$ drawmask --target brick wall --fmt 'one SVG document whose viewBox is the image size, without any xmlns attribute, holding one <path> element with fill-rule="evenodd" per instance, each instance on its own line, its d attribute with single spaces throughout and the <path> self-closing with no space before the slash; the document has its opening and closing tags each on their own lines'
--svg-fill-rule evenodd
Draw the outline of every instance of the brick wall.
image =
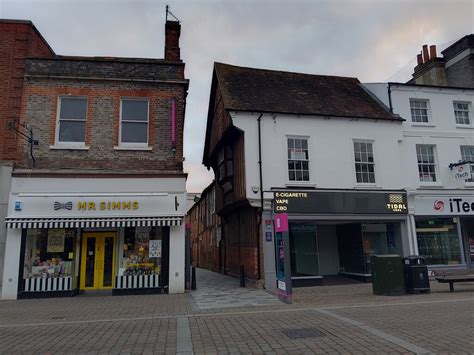
<svg viewBox="0 0 474 355">
<path fill-rule="evenodd" d="M 56 61 L 47 61 L 27 61 L 31 62 L 47 62 L 42 71 L 38 71 L 38 66 L 33 64 L 35 76 L 32 75 L 33 71 L 27 70 L 21 109 L 21 119 L 33 128 L 35 138 L 39 140 L 39 145 L 34 147 L 34 153 L 37 169 L 90 169 L 132 171 L 182 172 L 184 115 L 184 107 L 187 85 L 180 83 L 146 81 L 106 80 L 95 77 L 100 71 L 94 67 L 94 62 L 86 62 L 87 71 L 83 72 L 82 76 L 93 75 L 94 79 L 90 77 L 78 78 L 56 78 L 56 73 L 61 71 L 64 64 L 62 60 Z M 55 144 L 55 134 L 59 96 L 86 96 L 88 101 L 85 144 L 90 150 L 61 150 L 51 149 Z M 153 147 L 152 151 L 118 150 L 113 148 L 119 144 L 120 99 L 124 97 L 134 97 L 147 98 L 149 102 L 149 145 Z M 176 104 L 176 151 L 173 152 L 171 137 L 171 101 L 174 97 Z M 119 63 L 118 70 L 133 72 L 143 75 L 141 64 L 131 63 L 128 69 L 124 68 L 123 63 Z M 28 147 L 24 146 L 20 166 L 27 168 L 32 166 Z M 108 65 L 105 77 L 109 79 L 110 68 Z M 59 70 L 50 63 L 58 62 Z M 44 74 L 47 72 L 54 76 L 50 79 Z M 101 61 L 97 66 L 102 67 Z M 78 66 L 81 62 L 75 62 Z"/>
<path fill-rule="evenodd" d="M 445 69 L 448 83 L 448 86 L 465 87 L 474 88 L 474 54 L 471 53 L 459 61 Z"/>
<path fill-rule="evenodd" d="M 16 160 L 17 156 L 18 139 L 15 133 L 7 129 L 8 123 L 18 118 L 20 114 L 21 96 L 23 85 L 23 79 L 25 68 L 25 57 L 29 56 L 44 57 L 55 55 L 31 23 L 27 21 L 16 21 L 0 20 L 0 160 Z"/>
</svg>

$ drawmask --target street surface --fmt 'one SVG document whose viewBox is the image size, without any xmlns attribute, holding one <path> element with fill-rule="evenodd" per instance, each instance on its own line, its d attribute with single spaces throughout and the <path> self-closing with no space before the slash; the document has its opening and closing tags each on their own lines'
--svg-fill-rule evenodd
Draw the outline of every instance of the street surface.
<svg viewBox="0 0 474 355">
<path fill-rule="evenodd" d="M 474 284 L 456 284 L 454 293 L 449 293 L 449 286 L 432 283 L 431 294 L 390 297 L 372 295 L 371 284 L 357 284 L 296 289 L 293 305 L 282 304 L 266 291 L 239 287 L 239 280 L 198 269 L 198 290 L 183 295 L 109 296 L 92 295 L 67 298 L 9 301 L 0 301 L 0 354 L 32 353 L 39 354 L 108 354 L 158 354 L 277 353 L 380 354 L 439 353 L 474 354 Z"/>
</svg>

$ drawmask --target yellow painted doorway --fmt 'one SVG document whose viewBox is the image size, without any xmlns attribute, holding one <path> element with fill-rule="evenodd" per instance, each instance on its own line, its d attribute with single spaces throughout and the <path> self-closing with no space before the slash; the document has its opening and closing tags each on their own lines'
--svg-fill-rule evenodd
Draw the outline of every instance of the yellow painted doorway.
<svg viewBox="0 0 474 355">
<path fill-rule="evenodd" d="M 116 250 L 115 252 L 116 232 L 88 232 L 83 234 L 82 239 L 81 262 L 80 290 L 103 290 L 112 289 L 114 285 L 115 266 Z"/>
</svg>

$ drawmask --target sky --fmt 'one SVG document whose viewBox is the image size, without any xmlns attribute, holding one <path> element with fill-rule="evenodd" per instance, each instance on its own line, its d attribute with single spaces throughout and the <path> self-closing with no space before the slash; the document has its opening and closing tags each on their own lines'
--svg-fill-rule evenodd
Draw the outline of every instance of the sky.
<svg viewBox="0 0 474 355">
<path fill-rule="evenodd" d="M 416 55 L 424 44 L 437 44 L 438 52 L 466 34 L 474 33 L 474 0 L 373 0 L 311 0 L 199 0 L 171 0 L 166 2 L 157 0 L 0 0 L 0 18 L 31 20 L 58 55 L 146 57 L 163 58 L 164 42 L 165 5 L 169 4 L 171 10 L 181 22 L 181 56 L 186 65 L 185 73 L 190 82 L 185 121 L 184 149 L 185 160 L 184 168 L 188 175 L 187 192 L 199 192 L 213 180 L 213 173 L 201 165 L 205 133 L 213 63 L 220 62 L 244 66 L 325 75 L 355 76 L 362 82 L 408 81 L 416 64 Z"/>
</svg>

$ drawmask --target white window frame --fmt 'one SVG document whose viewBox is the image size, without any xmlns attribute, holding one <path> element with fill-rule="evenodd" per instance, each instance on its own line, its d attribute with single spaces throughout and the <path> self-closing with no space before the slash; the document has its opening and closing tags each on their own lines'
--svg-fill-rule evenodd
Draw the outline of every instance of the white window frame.
<svg viewBox="0 0 474 355">
<path fill-rule="evenodd" d="M 465 180 L 465 184 L 469 186 L 474 186 L 474 158 L 474 156 L 472 160 L 473 161 L 471 164 L 470 162 L 471 177 L 472 181 Z M 461 160 L 465 160 L 462 153 L 462 148 L 467 147 L 473 149 L 474 149 L 474 145 L 461 145 L 460 148 Z"/>
<path fill-rule="evenodd" d="M 49 147 L 52 149 L 60 147 L 69 148 L 76 148 L 82 149 L 86 148 L 85 143 L 87 132 L 88 108 L 89 103 L 88 101 L 88 97 L 79 95 L 75 96 L 71 95 L 59 95 L 57 102 L 56 122 L 55 129 L 55 145 Z M 86 99 L 86 116 L 84 122 L 85 126 L 84 133 L 84 142 L 68 142 L 59 140 L 60 126 L 61 102 L 63 98 L 66 99 Z"/>
<path fill-rule="evenodd" d="M 472 108 L 471 110 L 472 105 L 471 102 L 467 101 L 462 101 L 457 100 L 453 101 L 453 112 L 456 126 L 458 127 L 465 128 L 469 128 L 473 126 L 473 121 L 471 116 Z M 459 123 L 457 122 L 456 111 L 461 111 L 455 108 L 456 103 L 457 104 L 463 104 L 467 105 L 467 107 L 468 119 L 469 123 Z"/>
<path fill-rule="evenodd" d="M 311 147 L 310 141 L 311 141 L 309 136 L 286 135 L 285 138 L 285 161 L 286 169 L 285 169 L 287 185 L 310 185 L 312 181 L 311 174 L 311 157 L 310 159 L 311 152 L 310 145 Z M 304 181 L 290 180 L 289 175 L 288 161 L 292 159 L 288 158 L 288 139 L 303 139 L 307 141 L 308 159 L 300 161 L 308 161 L 308 175 L 309 179 Z"/>
<path fill-rule="evenodd" d="M 150 102 L 149 98 L 145 97 L 121 97 L 120 100 L 119 126 L 119 147 L 126 148 L 149 148 L 149 142 L 150 136 L 149 138 L 150 122 Z M 146 132 L 147 136 L 147 140 L 146 143 L 140 143 L 122 142 L 122 109 L 123 101 L 147 101 L 147 122 L 146 120 L 147 128 Z M 145 121 L 125 121 L 128 122 L 134 122 L 145 123 Z"/>
<path fill-rule="evenodd" d="M 434 144 L 416 144 L 415 147 L 415 152 L 417 167 L 417 175 L 419 184 L 422 185 L 440 186 L 441 185 L 439 169 L 439 165 L 437 155 L 437 146 Z M 422 181 L 420 178 L 419 168 L 418 155 L 418 146 L 423 146 L 430 147 L 432 148 L 433 156 L 433 160 L 435 162 L 431 165 L 434 165 L 434 170 L 436 181 Z M 424 164 L 422 165 L 426 165 L 428 164 Z"/>
<path fill-rule="evenodd" d="M 353 167 L 353 171 L 354 181 L 356 185 L 363 186 L 377 186 L 377 180 L 375 156 L 375 141 L 373 140 L 361 139 L 353 139 L 352 142 L 352 153 L 354 162 Z M 358 182 L 357 179 L 357 172 L 356 167 L 355 167 L 358 163 L 355 159 L 355 143 L 360 143 L 371 144 L 372 146 L 372 152 L 373 158 L 374 160 L 372 164 L 374 168 L 374 182 Z M 371 164 L 368 162 L 359 162 L 360 165 L 361 164 Z"/>
<path fill-rule="evenodd" d="M 412 125 L 416 125 L 429 126 L 433 125 L 431 114 L 430 104 L 430 100 L 429 99 L 421 98 L 409 98 L 410 119 Z M 414 121 L 413 118 L 412 111 L 411 113 L 412 108 L 412 103 L 414 101 L 419 101 L 424 102 L 426 103 L 427 121 L 428 122 L 422 122 Z M 413 109 L 418 109 L 416 108 L 413 107 Z"/>
</svg>

